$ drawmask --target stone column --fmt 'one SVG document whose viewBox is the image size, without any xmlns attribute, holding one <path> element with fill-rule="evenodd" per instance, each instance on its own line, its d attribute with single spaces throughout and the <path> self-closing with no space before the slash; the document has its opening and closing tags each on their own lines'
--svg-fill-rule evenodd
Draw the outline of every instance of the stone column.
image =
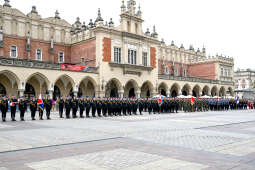
<svg viewBox="0 0 255 170">
<path fill-rule="evenodd" d="M 124 91 L 120 91 L 119 93 L 119 97 L 122 98 L 124 97 Z"/>
<path fill-rule="evenodd" d="M 140 98 L 141 96 L 141 91 L 136 91 L 136 98 Z"/>
<path fill-rule="evenodd" d="M 48 90 L 49 95 L 51 99 L 53 99 L 53 95 L 54 91 L 52 90 Z"/>
<path fill-rule="evenodd" d="M 19 98 L 20 97 L 24 96 L 24 91 L 26 90 L 22 89 L 20 89 L 18 90 L 19 94 Z"/>
</svg>

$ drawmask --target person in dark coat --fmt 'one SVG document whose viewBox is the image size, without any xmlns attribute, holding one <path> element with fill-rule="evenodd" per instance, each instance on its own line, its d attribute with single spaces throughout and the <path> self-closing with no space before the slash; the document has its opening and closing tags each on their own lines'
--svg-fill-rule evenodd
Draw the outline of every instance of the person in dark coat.
<svg viewBox="0 0 255 170">
<path fill-rule="evenodd" d="M 30 102 L 30 106 L 31 116 L 32 120 L 37 120 L 35 119 L 37 108 L 37 100 L 34 96 Z"/>
<path fill-rule="evenodd" d="M 23 96 L 22 96 L 19 101 L 19 105 L 20 115 L 20 120 L 22 121 L 26 121 L 24 119 L 26 108 L 27 108 L 26 103 Z"/>
<path fill-rule="evenodd" d="M 78 100 L 80 112 L 80 118 L 84 118 L 83 114 L 85 109 L 85 105 L 84 98 L 81 98 Z"/>
<path fill-rule="evenodd" d="M 52 119 L 50 117 L 52 106 L 52 101 L 50 97 L 51 96 L 47 96 L 47 99 L 45 101 L 45 106 L 47 119 L 48 120 Z"/>
<path fill-rule="evenodd" d="M 70 119 L 70 115 L 71 107 L 72 107 L 71 104 L 71 98 L 69 97 L 68 96 L 66 100 L 65 101 L 65 105 L 64 103 L 66 115 L 67 120 L 68 119 Z"/>
<path fill-rule="evenodd" d="M 59 110 L 59 114 L 60 118 L 63 118 L 63 114 L 65 102 L 62 96 L 58 101 Z"/>
<path fill-rule="evenodd" d="M 8 101 L 6 97 L 3 97 L 1 100 L 0 104 L 1 108 L 2 116 L 2 121 L 5 122 L 6 120 L 6 114 L 8 110 Z"/>
<path fill-rule="evenodd" d="M 18 102 L 17 98 L 13 95 L 10 101 L 11 115 L 12 122 L 13 121 L 17 121 L 15 119 L 16 114 L 16 110 L 18 103 Z"/>
</svg>

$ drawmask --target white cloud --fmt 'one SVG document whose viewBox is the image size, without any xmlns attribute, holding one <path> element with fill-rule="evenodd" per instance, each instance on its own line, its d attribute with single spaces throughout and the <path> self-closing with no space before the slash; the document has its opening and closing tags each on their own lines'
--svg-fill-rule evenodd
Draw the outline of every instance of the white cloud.
<svg viewBox="0 0 255 170">
<path fill-rule="evenodd" d="M 235 68 L 254 68 L 255 58 L 253 51 L 255 44 L 255 29 L 254 18 L 255 14 L 254 5 L 255 7 L 254 0 L 159 0 L 155 1 L 151 0 L 137 0 L 137 4 L 141 4 L 144 22 L 144 32 L 147 27 L 151 28 L 155 24 L 160 37 L 165 39 L 166 42 L 170 44 L 173 39 L 178 46 L 179 46 L 182 42 L 187 49 L 191 43 L 196 48 L 202 48 L 203 44 L 206 46 L 208 54 L 214 55 L 217 53 L 233 57 L 235 58 Z M 102 15 L 105 20 L 109 20 L 112 16 L 116 24 L 119 23 L 119 19 L 121 0 L 109 0 L 105 1 L 99 0 L 88 1 L 80 0 L 75 0 L 71 1 L 63 0 L 10 0 L 12 6 L 21 10 L 22 12 L 27 13 L 31 11 L 31 6 L 36 4 L 39 14 L 43 17 L 47 17 L 54 16 L 55 10 L 58 9 L 61 17 L 65 19 L 70 23 L 74 23 L 76 17 L 80 17 L 82 21 L 89 22 L 89 19 L 95 19 L 97 15 L 97 9 L 101 8 Z"/>
</svg>

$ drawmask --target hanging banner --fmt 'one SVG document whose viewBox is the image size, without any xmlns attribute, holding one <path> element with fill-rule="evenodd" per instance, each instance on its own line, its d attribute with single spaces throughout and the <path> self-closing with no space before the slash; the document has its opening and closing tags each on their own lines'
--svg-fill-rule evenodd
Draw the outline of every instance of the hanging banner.
<svg viewBox="0 0 255 170">
<path fill-rule="evenodd" d="M 74 71 L 84 71 L 84 72 L 88 70 L 88 66 L 76 65 L 65 64 L 61 64 L 61 70 Z"/>
</svg>

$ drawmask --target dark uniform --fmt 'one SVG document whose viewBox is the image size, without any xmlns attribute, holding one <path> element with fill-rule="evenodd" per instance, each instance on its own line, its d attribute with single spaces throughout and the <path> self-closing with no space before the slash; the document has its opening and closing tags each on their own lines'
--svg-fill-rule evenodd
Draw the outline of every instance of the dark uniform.
<svg viewBox="0 0 255 170">
<path fill-rule="evenodd" d="M 92 112 L 92 117 L 96 117 L 96 103 L 93 99 L 91 102 Z"/>
<path fill-rule="evenodd" d="M 0 105 L 1 105 L 2 119 L 3 122 L 7 121 L 6 120 L 6 114 L 8 110 L 8 100 L 5 98 L 4 97 L 1 101 Z"/>
<path fill-rule="evenodd" d="M 85 104 L 84 99 L 80 99 L 78 100 L 80 112 L 80 118 L 84 118 L 83 113 L 85 109 Z"/>
<path fill-rule="evenodd" d="M 52 107 L 52 100 L 50 99 L 46 99 L 45 102 L 46 115 L 48 120 L 52 119 L 50 117 L 50 115 Z"/>
<path fill-rule="evenodd" d="M 64 106 L 65 103 L 62 97 L 61 100 L 60 98 L 58 102 L 59 108 L 59 114 L 60 118 L 63 118 L 63 114 Z"/>
<path fill-rule="evenodd" d="M 66 117 L 68 119 L 70 119 L 71 103 L 71 100 L 70 99 L 66 99 L 64 105 L 65 105 Z"/>
<path fill-rule="evenodd" d="M 97 112 L 99 117 L 101 117 L 102 104 L 101 100 L 97 100 L 96 103 Z"/>
<path fill-rule="evenodd" d="M 24 121 L 25 112 L 27 107 L 26 104 L 27 104 L 22 97 L 19 102 L 20 117 L 21 121 Z"/>
<path fill-rule="evenodd" d="M 72 106 L 72 116 L 73 118 L 77 118 L 78 105 L 78 101 L 75 97 L 73 100 L 72 98 L 71 108 Z"/>
<path fill-rule="evenodd" d="M 90 100 L 86 100 L 85 102 L 86 116 L 88 119 L 90 116 L 91 102 Z"/>
<path fill-rule="evenodd" d="M 11 115 L 12 122 L 13 121 L 17 121 L 15 119 L 16 114 L 16 110 L 18 102 L 18 101 L 14 96 L 10 101 Z"/>
<path fill-rule="evenodd" d="M 32 120 L 36 120 L 35 117 L 37 109 L 37 101 L 34 97 L 34 99 L 30 101 L 30 106 L 31 116 Z"/>
</svg>

